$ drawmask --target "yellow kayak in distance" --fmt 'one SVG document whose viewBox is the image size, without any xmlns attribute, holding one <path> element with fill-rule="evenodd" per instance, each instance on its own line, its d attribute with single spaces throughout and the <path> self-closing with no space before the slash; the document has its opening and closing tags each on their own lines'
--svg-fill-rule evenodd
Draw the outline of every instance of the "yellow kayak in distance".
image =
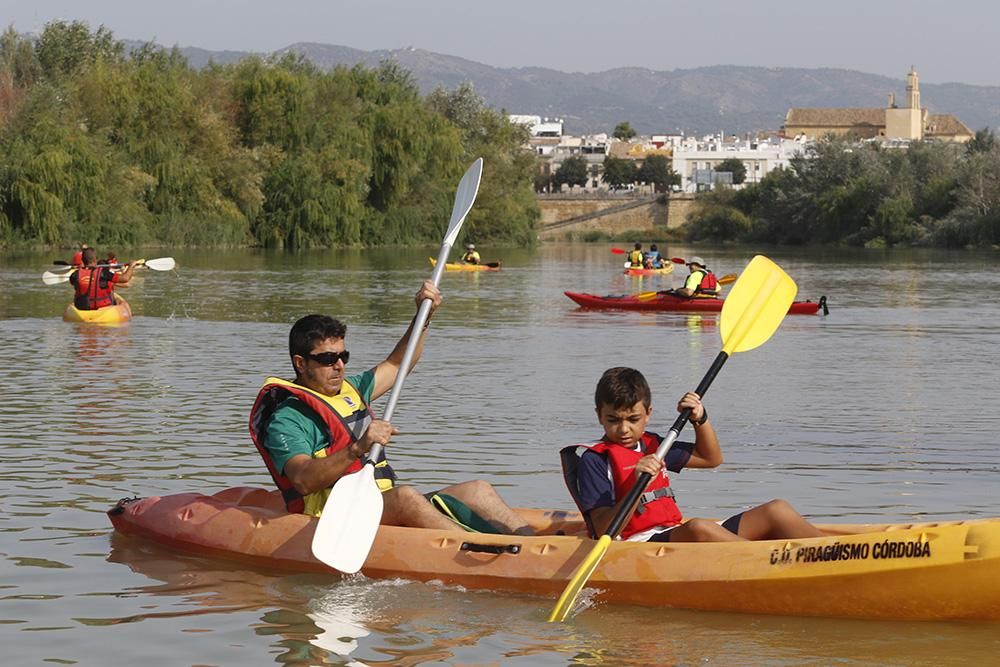
<svg viewBox="0 0 1000 667">
<path fill-rule="evenodd" d="M 614 541 L 586 585 L 595 601 L 652 607 L 803 616 L 906 620 L 1000 620 L 1000 518 L 897 524 L 820 524 L 825 537 L 720 543 L 655 543 Z M 577 511 L 517 510 L 536 532 L 535 536 L 499 535 L 381 525 L 361 572 L 370 578 L 433 581 L 473 589 L 517 592 L 537 596 L 540 613 L 550 607 L 595 541 L 586 537 L 586 526 Z M 287 512 L 278 491 L 238 486 L 211 495 L 188 493 L 122 500 L 107 513 L 117 532 L 183 552 L 284 571 L 338 574 L 313 556 L 311 545 L 318 518 Z"/>
<path fill-rule="evenodd" d="M 77 309 L 72 302 L 67 306 L 63 314 L 63 320 L 69 322 L 95 324 L 119 324 L 129 321 L 132 317 L 132 312 L 129 304 L 121 296 L 115 295 L 116 304 L 94 310 L 83 310 Z"/>
<path fill-rule="evenodd" d="M 501 261 L 497 261 L 480 264 L 452 263 L 446 263 L 445 267 L 445 271 L 497 271 L 501 270 Z M 429 257 L 432 266 L 436 266 L 437 259 Z"/>
</svg>

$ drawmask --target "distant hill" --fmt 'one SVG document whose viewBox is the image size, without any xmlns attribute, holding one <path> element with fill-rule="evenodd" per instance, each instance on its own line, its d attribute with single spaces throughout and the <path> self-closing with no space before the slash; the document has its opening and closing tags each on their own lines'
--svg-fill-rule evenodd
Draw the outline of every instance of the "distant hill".
<svg viewBox="0 0 1000 667">
<path fill-rule="evenodd" d="M 468 80 L 489 105 L 510 112 L 564 118 L 566 131 L 573 134 L 610 132 L 618 122 L 627 121 L 641 134 L 681 131 L 699 134 L 723 130 L 728 133 L 779 129 L 789 107 L 884 107 L 889 93 L 895 91 L 897 99 L 904 99 L 906 71 L 894 78 L 841 69 L 820 69 L 717 66 L 660 71 L 635 67 L 614 69 L 597 73 L 570 73 L 544 68 L 500 68 L 415 48 L 367 51 L 329 44 L 295 43 L 278 52 L 298 52 L 321 68 L 360 64 L 372 66 L 391 58 L 411 72 L 424 93 L 442 85 L 450 89 Z M 1000 127 L 1000 88 L 953 83 L 931 84 L 921 83 L 922 103 L 933 113 L 953 113 L 972 129 Z M 210 61 L 229 64 L 250 53 L 180 48 L 193 67 L 202 67 Z"/>
</svg>

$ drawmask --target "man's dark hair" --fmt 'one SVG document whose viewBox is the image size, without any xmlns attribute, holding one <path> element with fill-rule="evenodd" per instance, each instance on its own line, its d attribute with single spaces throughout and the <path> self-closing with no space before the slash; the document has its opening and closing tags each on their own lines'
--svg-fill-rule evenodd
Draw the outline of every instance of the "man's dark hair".
<svg viewBox="0 0 1000 667">
<path fill-rule="evenodd" d="M 597 385 L 595 393 L 595 406 L 599 409 L 605 405 L 617 409 L 629 408 L 641 401 L 648 410 L 651 404 L 651 391 L 645 378 L 638 370 L 626 367 L 613 367 L 604 372 Z"/>
<path fill-rule="evenodd" d="M 96 249 L 89 247 L 85 247 L 82 251 L 81 260 L 84 264 L 84 265 L 88 265 L 96 261 Z"/>
<path fill-rule="evenodd" d="M 339 320 L 325 315 L 312 314 L 300 318 L 292 327 L 289 334 L 289 351 L 290 357 L 295 355 L 304 356 L 308 355 L 317 344 L 328 339 L 343 339 L 346 335 L 347 326 Z"/>
</svg>

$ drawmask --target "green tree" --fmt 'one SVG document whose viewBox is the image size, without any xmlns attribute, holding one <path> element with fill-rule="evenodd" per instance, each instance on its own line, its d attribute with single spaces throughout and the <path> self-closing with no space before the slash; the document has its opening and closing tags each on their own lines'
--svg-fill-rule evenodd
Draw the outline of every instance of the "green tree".
<svg viewBox="0 0 1000 667">
<path fill-rule="evenodd" d="M 588 177 L 587 162 L 583 156 L 574 155 L 563 160 L 558 170 L 553 176 L 554 181 L 557 185 L 582 186 L 586 185 Z"/>
<path fill-rule="evenodd" d="M 966 143 L 966 151 L 971 154 L 976 153 L 988 153 L 994 150 L 996 146 L 996 141 L 994 133 L 987 127 L 976 131 L 973 139 Z"/>
<path fill-rule="evenodd" d="M 637 178 L 637 169 L 634 161 L 630 160 L 606 156 L 603 165 L 603 181 L 612 189 L 619 189 L 635 182 Z"/>
<path fill-rule="evenodd" d="M 81 67 L 92 63 L 100 59 L 116 61 L 121 59 L 124 51 L 123 43 L 114 39 L 111 31 L 102 25 L 92 34 L 87 23 L 80 21 L 67 22 L 63 21 L 54 21 L 46 24 L 35 45 L 35 50 L 39 64 L 44 75 L 54 77 L 71 74 Z"/>
<path fill-rule="evenodd" d="M 639 169 L 636 177 L 638 181 L 654 185 L 657 192 L 667 191 L 670 187 L 681 183 L 680 175 L 673 171 L 670 159 L 662 155 L 650 155 L 644 159 L 643 164 Z"/>
<path fill-rule="evenodd" d="M 625 121 L 617 124 L 613 132 L 613 137 L 614 137 L 622 141 L 627 141 L 637 136 L 637 132 L 632 128 L 629 122 Z"/>
<path fill-rule="evenodd" d="M 714 172 L 730 172 L 733 176 L 733 184 L 738 185 L 744 183 L 746 176 L 746 168 L 743 162 L 737 158 L 728 158 L 715 165 Z"/>
</svg>

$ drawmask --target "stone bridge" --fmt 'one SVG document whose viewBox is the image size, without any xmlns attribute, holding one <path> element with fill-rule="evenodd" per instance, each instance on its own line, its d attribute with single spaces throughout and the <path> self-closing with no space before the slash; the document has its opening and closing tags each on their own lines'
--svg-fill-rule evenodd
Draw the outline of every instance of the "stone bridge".
<svg viewBox="0 0 1000 667">
<path fill-rule="evenodd" d="M 694 201 L 694 195 L 674 193 L 664 199 L 663 195 L 594 193 L 568 194 L 535 195 L 541 214 L 539 226 L 539 238 L 543 240 L 553 240 L 562 238 L 568 233 L 578 234 L 590 231 L 598 231 L 613 234 L 634 230 L 664 230 L 677 228 L 686 221 Z"/>
</svg>

